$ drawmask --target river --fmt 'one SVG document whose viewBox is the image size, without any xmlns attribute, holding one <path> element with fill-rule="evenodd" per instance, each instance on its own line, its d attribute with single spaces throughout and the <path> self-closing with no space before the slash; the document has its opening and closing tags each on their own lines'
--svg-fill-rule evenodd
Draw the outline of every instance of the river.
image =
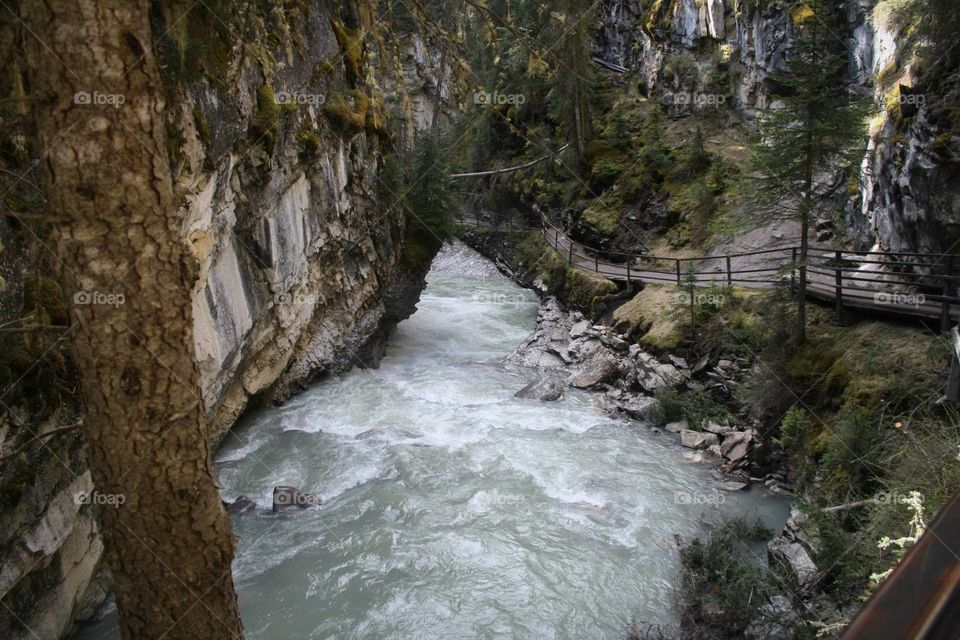
<svg viewBox="0 0 960 640">
<path fill-rule="evenodd" d="M 490 264 L 462 248 L 444 255 L 431 273 L 417 313 L 398 327 L 379 370 L 356 370 L 320 381 L 282 407 L 261 409 L 244 416 L 215 458 L 224 500 L 247 496 L 265 508 L 232 516 L 239 543 L 234 572 L 248 639 L 351 638 L 409 640 L 415 638 L 619 638 L 631 619 L 670 626 L 675 622 L 674 593 L 679 567 L 675 533 L 687 539 L 728 515 L 760 516 L 772 527 L 780 527 L 788 514 L 786 500 L 760 492 L 719 493 L 708 467 L 687 462 L 673 436 L 656 434 L 643 425 L 610 418 L 596 408 L 591 393 L 574 391 L 557 403 L 514 399 L 513 394 L 536 376 L 530 371 L 505 368 L 500 362 L 534 327 L 539 300 L 497 273 Z M 291 485 L 324 497 L 323 506 L 275 515 L 268 512 L 274 485 Z M 114 606 L 110 605 L 77 636 L 85 640 L 117 637 Z"/>
</svg>

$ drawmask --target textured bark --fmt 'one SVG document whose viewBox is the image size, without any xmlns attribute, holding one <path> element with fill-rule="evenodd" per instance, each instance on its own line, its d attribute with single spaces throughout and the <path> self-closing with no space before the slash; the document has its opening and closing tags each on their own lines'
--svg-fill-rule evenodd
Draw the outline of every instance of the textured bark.
<svg viewBox="0 0 960 640">
<path fill-rule="evenodd" d="M 68 291 L 123 296 L 122 304 L 71 304 L 75 353 L 82 370 L 86 433 L 91 467 L 98 493 L 124 495 L 122 506 L 100 510 L 124 638 L 233 638 L 243 636 L 230 569 L 235 543 L 215 485 L 203 406 L 199 396 L 199 371 L 194 361 L 189 273 L 179 239 L 179 223 L 165 144 L 163 89 L 152 50 L 147 0 L 31 0 L 21 3 L 22 17 L 36 38 L 28 52 L 32 92 L 43 99 L 36 111 L 38 136 L 43 151 L 51 210 L 64 218 L 54 235 Z M 110 104 L 106 96 L 123 96 L 123 105 Z M 74 98 L 83 91 L 91 100 Z"/>
</svg>

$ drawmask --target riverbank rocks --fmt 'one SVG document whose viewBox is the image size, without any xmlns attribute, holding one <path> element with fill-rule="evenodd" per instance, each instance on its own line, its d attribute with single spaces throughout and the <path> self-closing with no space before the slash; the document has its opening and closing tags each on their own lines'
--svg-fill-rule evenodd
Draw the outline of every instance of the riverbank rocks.
<svg viewBox="0 0 960 640">
<path fill-rule="evenodd" d="M 661 409 L 659 401 L 655 398 L 647 396 L 635 396 L 623 401 L 617 403 L 618 408 L 632 418 L 637 420 L 652 421 L 657 416 Z"/>
<path fill-rule="evenodd" d="M 739 462 L 745 458 L 750 448 L 753 437 L 752 433 L 748 431 L 739 432 L 739 430 L 725 435 L 720 448 L 720 454 L 732 463 Z"/>
<path fill-rule="evenodd" d="M 720 443 L 717 435 L 707 432 L 688 430 L 681 431 L 681 444 L 685 447 L 692 449 L 699 450 L 706 449 L 713 445 Z"/>
<path fill-rule="evenodd" d="M 565 390 L 565 386 L 562 380 L 556 376 L 548 375 L 540 378 L 528 384 L 515 394 L 515 398 L 527 399 L 531 399 L 543 401 L 556 401 L 563 397 Z"/>
<path fill-rule="evenodd" d="M 273 493 L 273 512 L 280 512 L 294 507 L 302 509 L 322 505 L 322 500 L 318 495 L 302 492 L 291 486 L 275 486 Z"/>
<path fill-rule="evenodd" d="M 622 373 L 617 358 L 606 352 L 597 352 L 591 359 L 583 364 L 578 371 L 569 377 L 568 381 L 571 386 L 582 389 L 590 389 L 607 382 L 611 382 Z"/>
</svg>

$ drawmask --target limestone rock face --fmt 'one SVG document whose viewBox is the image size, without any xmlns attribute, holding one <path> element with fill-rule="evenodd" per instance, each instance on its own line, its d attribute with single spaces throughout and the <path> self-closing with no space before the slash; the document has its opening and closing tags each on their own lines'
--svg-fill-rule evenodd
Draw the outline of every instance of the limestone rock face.
<svg viewBox="0 0 960 640">
<path fill-rule="evenodd" d="M 382 47 L 364 46 L 364 77 L 354 78 L 334 32 L 340 4 L 307 3 L 285 27 L 278 48 L 269 24 L 259 23 L 244 34 L 250 41 L 234 48 L 221 77 L 171 82 L 166 110 L 174 184 L 181 208 L 180 240 L 187 249 L 182 275 L 193 296 L 194 349 L 202 380 L 202 399 L 211 418 L 210 435 L 215 447 L 255 394 L 269 401 L 283 401 L 321 373 L 375 365 L 390 328 L 415 310 L 427 269 L 407 269 L 401 260 L 404 220 L 400 208 L 381 204 L 379 175 L 388 152 L 381 108 L 388 93 L 410 129 L 427 127 L 455 101 L 452 64 L 441 65 L 441 52 L 414 33 Z M 39 637 L 55 639 L 69 634 L 75 622 L 91 615 L 109 590 L 101 571 L 102 542 L 94 513 L 110 505 L 74 504 L 74 494 L 92 491 L 79 433 L 50 439 L 50 452 L 30 453 L 30 478 L 0 522 L 0 594 L 5 604 L 18 603 L 15 612 Z M 366 110 L 360 128 L 337 123 L 336 99 Z M 30 637 L 5 608 L 0 606 L 0 638 Z M 5 453 L 22 445 L 0 427 L 0 447 Z M 84 486 L 70 484 L 78 477 Z"/>
<path fill-rule="evenodd" d="M 960 138 L 933 122 L 933 101 L 913 87 L 921 69 L 911 69 L 913 56 L 899 48 L 910 40 L 898 28 L 872 16 L 877 0 L 844 0 L 842 18 L 834 27 L 850 52 L 848 76 L 864 95 L 872 92 L 879 105 L 888 105 L 874 121 L 860 148 L 867 150 L 858 176 L 831 175 L 819 178 L 831 203 L 824 209 L 845 211 L 846 240 L 861 250 L 946 253 L 960 238 L 960 186 L 953 176 L 960 157 Z M 666 0 L 650 3 L 633 0 L 610 1 L 596 49 L 596 56 L 622 66 L 640 78 L 643 93 L 677 115 L 731 106 L 748 127 L 752 127 L 760 109 L 776 106 L 771 75 L 785 70 L 797 31 L 790 16 L 791 2 L 735 2 L 731 0 Z M 847 184 L 857 184 L 856 193 L 847 194 Z M 899 96 L 897 108 L 888 107 Z"/>
</svg>

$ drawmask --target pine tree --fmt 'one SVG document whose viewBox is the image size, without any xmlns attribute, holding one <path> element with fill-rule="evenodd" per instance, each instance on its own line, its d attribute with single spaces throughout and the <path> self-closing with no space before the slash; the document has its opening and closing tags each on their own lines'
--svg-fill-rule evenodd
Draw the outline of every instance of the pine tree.
<svg viewBox="0 0 960 640">
<path fill-rule="evenodd" d="M 762 214 L 800 219 L 801 235 L 798 262 L 799 273 L 798 342 L 805 341 L 808 238 L 811 217 L 815 205 L 814 182 L 816 175 L 832 162 L 850 163 L 853 142 L 860 138 L 864 127 L 865 105 L 863 100 L 850 91 L 846 77 L 847 61 L 842 42 L 830 25 L 840 23 L 835 0 L 807 0 L 805 4 L 795 7 L 791 14 L 797 34 L 787 72 L 775 74 L 774 83 L 782 89 L 778 97 L 783 105 L 766 110 L 759 120 L 759 136 L 754 148 L 754 167 L 759 176 L 756 180 L 758 202 L 765 210 Z"/>
</svg>

